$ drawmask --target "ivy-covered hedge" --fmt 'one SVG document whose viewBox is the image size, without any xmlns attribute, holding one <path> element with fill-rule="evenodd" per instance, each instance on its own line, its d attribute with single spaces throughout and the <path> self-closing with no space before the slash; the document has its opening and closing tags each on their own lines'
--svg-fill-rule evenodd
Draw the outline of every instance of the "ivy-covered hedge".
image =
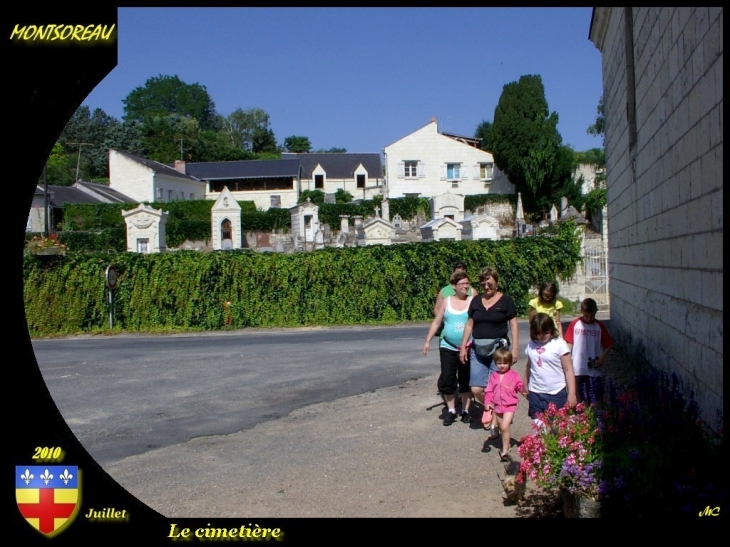
<svg viewBox="0 0 730 547">
<path fill-rule="evenodd" d="M 490 265 L 500 270 L 500 288 L 515 300 L 519 313 L 525 313 L 530 287 L 551 278 L 567 279 L 572 276 L 580 259 L 580 243 L 572 224 L 565 224 L 557 235 L 498 241 L 439 242 L 350 248 L 327 248 L 316 252 L 291 254 L 259 253 L 243 250 L 204 253 L 189 251 L 155 254 L 122 253 L 68 254 L 64 256 L 42 257 L 28 254 L 24 256 L 24 297 L 29 332 L 34 336 L 106 331 L 109 324 L 108 293 L 104 278 L 105 268 L 112 262 L 120 276 L 113 296 L 114 329 L 132 332 L 183 330 L 211 330 L 227 328 L 358 324 L 404 321 L 430 321 L 436 293 L 447 281 L 456 260 L 466 261 L 471 282 L 477 287 L 480 268 Z"/>
</svg>

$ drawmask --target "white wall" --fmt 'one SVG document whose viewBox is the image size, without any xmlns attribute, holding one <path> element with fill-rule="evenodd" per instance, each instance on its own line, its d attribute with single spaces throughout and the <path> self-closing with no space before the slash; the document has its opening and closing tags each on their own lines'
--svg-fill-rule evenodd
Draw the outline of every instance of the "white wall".
<svg viewBox="0 0 730 547">
<path fill-rule="evenodd" d="M 495 193 L 515 193 L 515 188 L 494 165 L 492 181 L 479 180 L 478 167 L 480 163 L 494 162 L 491 154 L 438 133 L 437 125 L 435 121 L 385 148 L 386 162 L 387 194 L 390 198 L 403 197 L 407 193 L 420 193 L 420 197 L 431 197 L 442 194 L 448 191 L 464 195 Z M 451 181 L 441 179 L 446 163 L 462 163 L 462 177 L 456 188 Z M 419 172 L 416 178 L 399 178 L 399 163 L 407 160 L 419 160 Z"/>
<path fill-rule="evenodd" d="M 151 169 L 137 162 L 132 160 L 113 150 L 109 150 L 109 187 L 131 198 L 140 202 L 148 201 L 149 202 L 155 201 L 153 185 L 153 173 Z"/>
<path fill-rule="evenodd" d="M 591 39 L 602 52 L 606 130 L 607 191 L 609 222 L 609 261 L 612 328 L 619 343 L 632 351 L 632 357 L 646 360 L 655 367 L 678 374 L 686 392 L 693 391 L 704 420 L 714 428 L 722 428 L 723 386 L 723 8 L 686 7 L 682 8 L 633 8 L 632 38 L 635 64 L 636 146 L 629 146 L 630 127 L 627 118 L 627 101 L 630 97 L 625 40 L 626 18 L 625 8 L 595 8 Z"/>
<path fill-rule="evenodd" d="M 206 199 L 206 191 L 207 184 L 201 181 L 187 180 L 169 176 L 159 173 L 154 173 L 153 185 L 155 194 L 154 202 L 164 202 L 184 200 L 199 200 Z M 162 198 L 157 198 L 157 188 L 161 189 Z M 170 197 L 170 191 L 172 191 L 172 197 Z"/>
<path fill-rule="evenodd" d="M 282 198 L 280 208 L 284 209 L 292 207 L 297 204 L 297 194 L 296 190 L 291 189 L 289 190 L 244 191 L 231 191 L 231 194 L 236 201 L 254 201 L 257 208 L 265 211 L 269 209 L 271 205 L 271 195 L 278 195 Z M 215 200 L 220 196 L 221 192 L 207 192 L 204 199 Z"/>
</svg>

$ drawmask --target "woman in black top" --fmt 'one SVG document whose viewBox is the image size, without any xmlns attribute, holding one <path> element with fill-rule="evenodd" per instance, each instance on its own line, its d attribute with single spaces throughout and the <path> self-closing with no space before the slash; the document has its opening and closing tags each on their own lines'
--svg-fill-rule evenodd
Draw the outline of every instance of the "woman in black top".
<svg viewBox="0 0 730 547">
<path fill-rule="evenodd" d="M 488 267 L 483 269 L 479 276 L 479 281 L 483 288 L 483 292 L 477 297 L 473 298 L 468 311 L 469 318 L 465 325 L 459 357 L 462 362 L 466 362 L 470 356 L 467 352 L 467 342 L 473 337 L 475 341 L 471 348 L 471 366 L 470 385 L 472 393 L 483 407 L 485 389 L 491 372 L 494 368 L 491 357 L 481 356 L 475 351 L 476 344 L 481 340 L 491 340 L 506 339 L 513 356 L 513 367 L 517 362 L 519 355 L 518 347 L 519 341 L 519 335 L 516 308 L 511 298 L 498 290 L 499 274 L 495 268 Z M 491 437 L 496 435 L 496 421 L 491 424 L 492 433 Z"/>
</svg>

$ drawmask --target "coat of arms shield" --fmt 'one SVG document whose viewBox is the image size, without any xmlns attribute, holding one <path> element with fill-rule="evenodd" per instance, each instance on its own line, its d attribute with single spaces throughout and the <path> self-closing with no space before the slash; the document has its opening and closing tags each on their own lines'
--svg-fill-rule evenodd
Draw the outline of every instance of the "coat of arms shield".
<svg viewBox="0 0 730 547">
<path fill-rule="evenodd" d="M 51 537 L 61 532 L 73 521 L 80 507 L 80 479 L 78 466 L 16 466 L 16 500 L 20 512 L 27 522 L 45 536 Z"/>
</svg>

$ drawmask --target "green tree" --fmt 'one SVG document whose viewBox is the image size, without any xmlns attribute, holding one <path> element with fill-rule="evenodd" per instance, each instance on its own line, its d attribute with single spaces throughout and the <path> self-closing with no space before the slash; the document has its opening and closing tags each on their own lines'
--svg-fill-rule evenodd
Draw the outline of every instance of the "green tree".
<svg viewBox="0 0 730 547">
<path fill-rule="evenodd" d="M 523 203 L 526 210 L 537 212 L 538 201 L 551 201 L 559 196 L 551 196 L 551 189 L 555 187 L 556 164 L 562 139 L 557 129 L 558 114 L 549 112 L 541 77 L 537 75 L 526 75 L 520 77 L 519 81 L 506 84 L 495 109 L 494 119 L 489 137 L 489 144 L 497 165 L 515 186 L 517 191 L 522 193 Z"/>
<path fill-rule="evenodd" d="M 315 153 L 347 153 L 347 150 L 344 148 L 333 147 L 327 150 L 323 149 L 319 149 L 314 152 Z"/>
<path fill-rule="evenodd" d="M 75 181 L 77 165 L 80 180 L 95 180 L 108 178 L 108 152 L 110 148 L 128 151 L 135 154 L 142 154 L 141 130 L 139 124 L 133 123 L 121 123 L 115 118 L 106 114 L 102 109 L 98 108 L 92 112 L 88 106 L 80 106 L 72 116 L 59 136 L 58 142 L 74 167 L 73 177 Z"/>
<path fill-rule="evenodd" d="M 75 171 L 76 165 L 70 155 L 65 152 L 63 146 L 57 141 L 52 150 L 46 163 L 46 176 L 48 184 L 62 186 L 71 186 L 75 181 Z M 44 184 L 43 175 L 41 174 L 38 184 Z"/>
<path fill-rule="evenodd" d="M 268 128 L 257 128 L 254 133 L 252 144 L 252 151 L 260 157 L 261 155 L 278 154 L 280 151 L 278 146 L 272 129 Z"/>
<path fill-rule="evenodd" d="M 226 117 L 219 116 L 219 131 L 227 136 L 233 146 L 236 146 L 248 151 L 254 151 L 254 142 L 257 138 L 261 142 L 261 135 L 271 132 L 269 115 L 263 109 L 257 108 L 251 108 L 244 110 L 239 108 Z"/>
<path fill-rule="evenodd" d="M 597 114 L 595 122 L 587 128 L 587 133 L 596 136 L 600 136 L 604 145 L 603 149 L 593 148 L 586 153 L 592 153 L 592 157 L 588 158 L 585 163 L 591 163 L 596 171 L 596 176 L 595 180 L 597 188 L 605 188 L 606 180 L 605 147 L 605 110 L 603 96 L 600 96 L 597 108 Z"/>
<path fill-rule="evenodd" d="M 311 143 L 308 137 L 292 135 L 284 139 L 284 147 L 288 152 L 297 153 L 309 153 L 311 150 Z"/>
<path fill-rule="evenodd" d="M 214 129 L 217 121 L 214 103 L 204 86 L 198 83 L 188 84 L 180 80 L 178 76 L 167 76 L 159 75 L 148 79 L 145 84 L 132 90 L 123 101 L 124 107 L 124 121 L 133 121 L 144 122 L 146 118 L 174 114 L 195 119 L 204 130 Z"/>
<path fill-rule="evenodd" d="M 212 131 L 201 131 L 197 139 L 190 143 L 189 153 L 190 161 L 199 162 L 232 161 L 251 160 L 256 159 L 255 153 L 244 150 L 240 147 L 232 145 L 224 134 Z"/>
<path fill-rule="evenodd" d="M 601 96 L 598 103 L 597 108 L 597 116 L 595 122 L 587 128 L 587 133 L 595 136 L 599 136 L 603 139 L 605 139 L 605 113 L 603 96 Z"/>
<path fill-rule="evenodd" d="M 195 119 L 177 114 L 164 115 L 147 117 L 142 127 L 142 137 L 145 157 L 166 164 L 170 164 L 177 160 L 193 161 L 192 151 L 194 143 L 199 139 L 200 127 Z"/>
<path fill-rule="evenodd" d="M 474 138 L 481 138 L 481 149 L 487 151 L 491 151 L 491 146 L 490 137 L 492 130 L 493 122 L 482 121 L 478 126 L 475 131 Z"/>
<path fill-rule="evenodd" d="M 550 205 L 544 197 L 540 196 L 537 201 L 538 206 L 542 210 L 543 206 L 548 208 L 554 204 L 559 208 L 559 199 L 563 197 L 567 198 L 569 204 L 573 205 L 576 209 L 581 210 L 583 206 L 584 200 L 582 193 L 582 180 L 575 181 L 574 174 L 578 165 L 578 155 L 569 145 L 561 145 L 558 149 L 554 166 L 554 170 L 548 195 L 551 196 Z"/>
</svg>

